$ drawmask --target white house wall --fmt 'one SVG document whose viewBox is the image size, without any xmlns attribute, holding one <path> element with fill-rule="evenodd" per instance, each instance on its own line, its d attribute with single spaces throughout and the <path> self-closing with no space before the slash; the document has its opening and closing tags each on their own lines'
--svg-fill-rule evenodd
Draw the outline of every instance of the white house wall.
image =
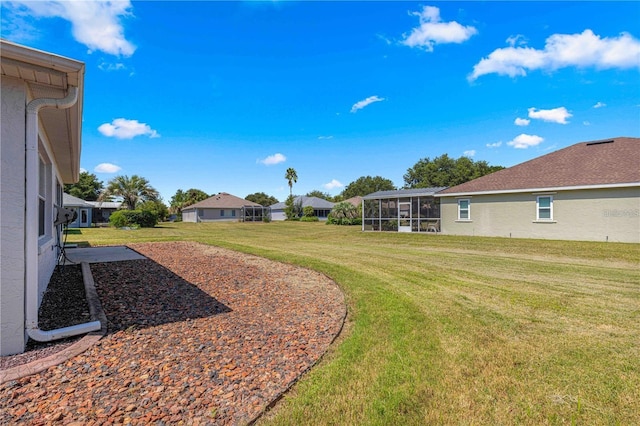
<svg viewBox="0 0 640 426">
<path fill-rule="evenodd" d="M 55 210 L 57 199 L 57 183 L 61 180 L 59 176 L 57 165 L 45 133 L 40 128 L 38 149 L 40 155 L 48 165 L 46 169 L 47 188 L 44 225 L 45 227 L 45 235 L 38 238 L 38 305 L 42 302 L 43 295 L 49 283 L 57 262 L 58 256 L 58 239 L 57 230 L 53 223 L 54 222 Z M 62 207 L 62 198 L 60 198 L 60 207 Z"/>
<path fill-rule="evenodd" d="M 640 243 L 640 187 L 633 188 L 603 189 L 495 195 L 477 195 L 464 197 L 441 197 L 442 234 L 445 234 L 569 240 L 600 241 Z M 553 221 L 536 221 L 536 200 L 539 195 L 551 195 L 553 199 Z M 470 199 L 470 221 L 458 221 L 458 202 L 460 198 Z"/>
<path fill-rule="evenodd" d="M 0 149 L 0 226 L 1 230 L 0 253 L 0 266 L 1 270 L 0 289 L 0 356 L 23 352 L 25 343 L 24 326 L 24 286 L 25 266 L 24 262 L 25 194 L 25 171 L 24 167 L 25 151 L 25 116 L 26 94 L 24 83 L 20 80 L 4 77 L 0 80 L 1 84 L 0 98 L 1 102 Z"/>
<path fill-rule="evenodd" d="M 182 221 L 185 222 L 196 222 L 196 214 L 195 210 L 192 210 L 188 211 L 183 211 L 182 214 Z"/>
<path fill-rule="evenodd" d="M 286 215 L 284 211 L 285 210 L 277 210 L 277 209 L 271 211 L 271 220 L 274 221 L 282 221 L 286 220 Z"/>
<path fill-rule="evenodd" d="M 208 208 L 201 208 L 197 210 L 198 216 L 199 221 L 236 221 L 240 219 L 240 209 L 230 209 Z M 224 216 L 220 213 L 224 210 Z M 235 216 L 232 216 L 233 212 L 235 212 Z"/>
</svg>

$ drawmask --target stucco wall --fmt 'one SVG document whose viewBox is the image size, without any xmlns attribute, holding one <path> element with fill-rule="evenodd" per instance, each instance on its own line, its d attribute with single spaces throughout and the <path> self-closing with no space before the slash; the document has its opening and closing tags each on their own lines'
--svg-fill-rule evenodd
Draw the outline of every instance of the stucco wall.
<svg viewBox="0 0 640 426">
<path fill-rule="evenodd" d="M 200 221 L 236 221 L 240 219 L 240 209 L 227 209 L 209 208 L 204 209 L 198 209 L 198 216 Z M 222 216 L 221 211 L 224 210 L 224 216 Z M 232 216 L 233 212 L 235 212 L 235 216 Z"/>
<path fill-rule="evenodd" d="M 188 211 L 183 211 L 182 214 L 182 221 L 185 222 L 196 222 L 196 217 L 195 210 L 192 210 Z"/>
<path fill-rule="evenodd" d="M 536 221 L 536 199 L 539 194 L 531 193 L 496 195 L 477 195 L 469 197 L 441 197 L 442 234 L 458 235 L 497 236 L 502 237 L 623 242 L 640 243 L 640 187 L 635 188 L 603 189 L 549 192 L 553 197 L 553 221 Z M 470 198 L 470 221 L 458 221 L 457 198 Z"/>
<path fill-rule="evenodd" d="M 284 210 L 274 209 L 276 210 L 271 210 L 271 217 L 272 221 L 282 221 L 286 220 L 286 216 Z"/>
<path fill-rule="evenodd" d="M 24 187 L 25 176 L 24 169 L 25 147 L 24 143 L 25 133 L 25 115 L 26 93 L 23 81 L 3 76 L 1 80 L 0 140 L 0 221 L 1 234 L 0 251 L 0 356 L 23 352 L 25 343 L 24 326 L 24 202 L 25 200 Z"/>
</svg>

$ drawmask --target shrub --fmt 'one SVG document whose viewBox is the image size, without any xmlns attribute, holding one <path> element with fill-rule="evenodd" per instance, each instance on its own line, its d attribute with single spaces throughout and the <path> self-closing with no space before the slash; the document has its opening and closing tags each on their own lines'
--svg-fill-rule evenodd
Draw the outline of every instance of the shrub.
<svg viewBox="0 0 640 426">
<path fill-rule="evenodd" d="M 303 216 L 306 217 L 313 217 L 314 215 L 314 210 L 312 206 L 307 206 L 303 208 Z"/>
<path fill-rule="evenodd" d="M 304 222 L 318 222 L 319 220 L 319 218 L 315 216 L 304 216 L 300 218 L 299 221 Z"/>
<path fill-rule="evenodd" d="M 361 212 L 359 208 L 348 202 L 340 202 L 334 206 L 331 212 L 328 217 L 327 224 L 344 225 L 362 225 Z"/>
<path fill-rule="evenodd" d="M 129 210 L 120 210 L 113 213 L 110 217 L 110 224 L 115 227 L 120 228 L 129 226 L 146 227 L 153 227 L 157 225 L 158 221 L 158 217 L 156 213 L 151 211 Z"/>
<path fill-rule="evenodd" d="M 117 228 L 121 228 L 129 225 L 127 216 L 125 210 L 118 210 L 111 214 L 109 218 L 109 222 L 111 226 L 113 226 Z"/>
</svg>

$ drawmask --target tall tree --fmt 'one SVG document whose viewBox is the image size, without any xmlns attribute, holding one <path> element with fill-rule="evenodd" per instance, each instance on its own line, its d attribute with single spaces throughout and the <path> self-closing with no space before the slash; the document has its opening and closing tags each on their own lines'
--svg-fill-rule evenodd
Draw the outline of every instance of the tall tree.
<svg viewBox="0 0 640 426">
<path fill-rule="evenodd" d="M 188 206 L 204 200 L 210 197 L 209 195 L 203 191 L 199 189 L 192 188 L 185 191 L 178 189 L 177 192 L 172 197 L 170 201 L 170 209 L 172 213 L 181 213 L 182 209 Z"/>
<path fill-rule="evenodd" d="M 279 202 L 276 198 L 267 194 L 263 192 L 258 192 L 256 193 L 250 194 L 245 197 L 246 200 L 254 202 L 266 207 L 270 206 Z"/>
<path fill-rule="evenodd" d="M 308 197 L 315 197 L 323 199 L 329 201 L 333 201 L 333 198 L 329 193 L 323 192 L 319 190 L 312 190 L 305 195 Z"/>
<path fill-rule="evenodd" d="M 489 166 L 486 161 L 474 161 L 468 157 L 464 156 L 457 159 L 450 158 L 446 153 L 433 159 L 427 158 L 420 159 L 414 166 L 408 169 L 406 174 L 403 176 L 406 188 L 449 187 L 457 185 L 505 168 L 501 166 Z"/>
<path fill-rule="evenodd" d="M 75 197 L 88 201 L 96 201 L 103 189 L 103 182 L 99 180 L 96 175 L 85 171 L 80 172 L 78 183 L 71 184 L 64 184 L 64 192 L 65 192 Z"/>
<path fill-rule="evenodd" d="M 295 169 L 291 167 L 287 169 L 285 174 L 285 178 L 288 182 L 288 184 L 290 188 L 290 196 L 292 196 L 292 189 L 293 183 L 297 183 L 297 181 L 298 177 L 296 172 Z"/>
<path fill-rule="evenodd" d="M 344 200 L 357 196 L 364 196 L 378 191 L 387 190 L 395 190 L 396 188 L 391 180 L 378 176 L 373 177 L 369 176 L 363 176 L 347 185 L 341 194 Z"/>
<path fill-rule="evenodd" d="M 101 193 L 99 199 L 102 200 L 108 199 L 111 197 L 121 197 L 125 206 L 130 210 L 134 210 L 139 202 L 149 201 L 154 201 L 158 199 L 159 195 L 158 191 L 150 185 L 148 180 L 137 175 L 132 175 L 130 179 L 127 175 L 122 176 L 118 176 L 108 182 L 106 189 Z"/>
</svg>

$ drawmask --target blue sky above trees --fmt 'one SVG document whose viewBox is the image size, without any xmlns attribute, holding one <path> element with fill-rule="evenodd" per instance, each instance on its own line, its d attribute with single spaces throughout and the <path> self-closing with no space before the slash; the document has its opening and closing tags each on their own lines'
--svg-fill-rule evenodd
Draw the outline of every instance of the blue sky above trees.
<svg viewBox="0 0 640 426">
<path fill-rule="evenodd" d="M 293 192 L 301 194 L 315 189 L 335 194 L 362 175 L 383 176 L 401 187 L 403 174 L 421 158 L 447 154 L 454 158 L 464 156 L 507 167 L 580 141 L 619 136 L 640 136 L 640 85 L 640 5 L 636 2 L 220 2 L 2 2 L 2 38 L 86 62 L 82 167 L 106 182 L 120 174 L 144 176 L 167 202 L 178 189 L 198 188 L 210 193 L 224 191 L 240 196 L 262 191 L 283 201 L 290 191 L 284 176 L 286 168 L 294 167 L 299 177 Z"/>
</svg>

